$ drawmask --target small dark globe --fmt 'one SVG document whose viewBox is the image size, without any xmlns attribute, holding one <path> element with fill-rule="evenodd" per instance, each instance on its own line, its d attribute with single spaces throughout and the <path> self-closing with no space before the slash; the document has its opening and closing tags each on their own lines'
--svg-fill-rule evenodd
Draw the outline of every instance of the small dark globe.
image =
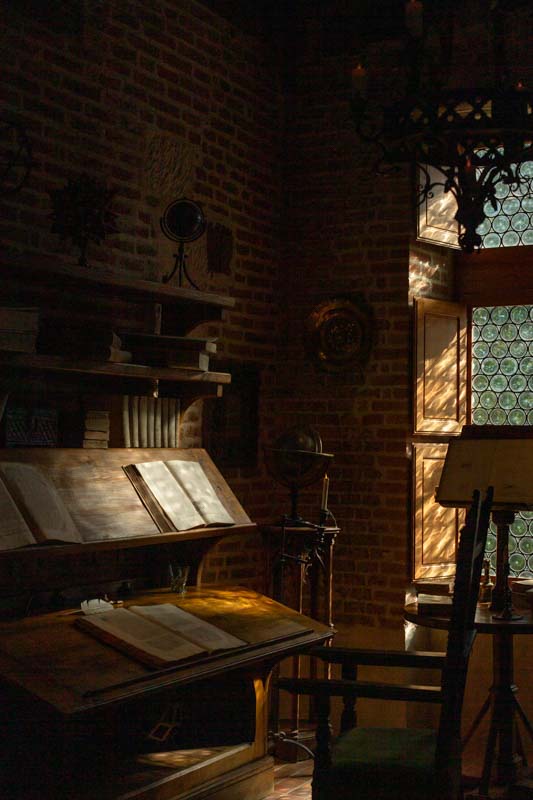
<svg viewBox="0 0 533 800">
<path fill-rule="evenodd" d="M 274 444 L 274 449 L 289 451 L 305 451 L 315 453 L 322 453 L 322 443 L 321 438 L 317 431 L 310 427 L 304 428 L 294 427 L 281 434 L 276 440 Z"/>
<path fill-rule="evenodd" d="M 322 442 L 318 432 L 311 428 L 301 428 L 296 427 L 290 429 L 277 438 L 273 448 L 264 448 L 266 466 L 273 478 L 280 483 L 292 489 L 299 488 L 313 484 L 323 476 L 329 463 L 333 456 L 322 452 Z"/>
</svg>

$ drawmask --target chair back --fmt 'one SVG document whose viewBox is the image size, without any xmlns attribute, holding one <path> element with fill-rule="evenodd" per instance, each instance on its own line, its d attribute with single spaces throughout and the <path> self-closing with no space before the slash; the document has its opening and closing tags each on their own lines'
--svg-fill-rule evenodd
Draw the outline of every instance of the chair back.
<svg viewBox="0 0 533 800">
<path fill-rule="evenodd" d="M 454 587 L 445 666 L 442 677 L 442 689 L 443 699 L 439 727 L 437 749 L 437 758 L 448 763 L 450 758 L 461 756 L 456 752 L 458 744 L 460 749 L 461 716 L 469 657 L 475 636 L 475 616 L 493 496 L 493 487 L 489 487 L 483 502 L 479 490 L 474 491 L 472 506 L 467 511 L 464 525 L 461 529 L 457 551 L 455 582 Z"/>
</svg>

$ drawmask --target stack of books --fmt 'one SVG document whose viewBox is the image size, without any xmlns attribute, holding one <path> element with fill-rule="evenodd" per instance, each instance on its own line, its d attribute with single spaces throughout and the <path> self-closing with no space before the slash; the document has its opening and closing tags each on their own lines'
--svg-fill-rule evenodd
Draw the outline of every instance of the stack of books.
<svg viewBox="0 0 533 800">
<path fill-rule="evenodd" d="M 533 611 L 533 579 L 529 578 L 521 578 L 513 580 L 512 584 L 512 596 L 513 606 L 518 610 Z"/>
<path fill-rule="evenodd" d="M 19 307 L 0 307 L 0 349 L 5 350 L 30 353 L 34 353 L 36 349 L 36 343 L 39 321 L 39 313 L 37 308 Z"/>
<path fill-rule="evenodd" d="M 87 360 L 120 363 L 128 363 L 132 361 L 132 353 L 122 349 L 122 339 L 110 328 L 102 327 L 98 328 L 88 325 L 83 326 L 77 325 L 70 320 L 54 319 L 47 319 L 41 323 L 37 340 L 37 351 L 42 354 L 62 356 Z"/>
<path fill-rule="evenodd" d="M 180 447 L 180 400 L 176 398 L 156 398 L 148 396 L 124 396 L 122 404 L 123 436 L 124 447 Z"/>
<path fill-rule="evenodd" d="M 217 347 L 216 338 L 202 338 L 136 333 L 121 333 L 122 340 L 127 348 L 132 354 L 135 363 L 172 368 L 191 369 L 202 371 L 207 371 L 209 367 L 210 356 L 216 353 Z"/>
<path fill-rule="evenodd" d="M 110 420 L 108 411 L 88 410 L 85 415 L 85 427 L 83 443 L 83 448 L 102 449 L 108 448 L 110 431 Z"/>
</svg>

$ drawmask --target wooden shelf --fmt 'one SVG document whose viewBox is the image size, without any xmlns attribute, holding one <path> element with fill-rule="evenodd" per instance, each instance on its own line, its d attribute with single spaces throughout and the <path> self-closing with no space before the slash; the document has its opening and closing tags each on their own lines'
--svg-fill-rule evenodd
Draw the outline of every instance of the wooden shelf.
<svg viewBox="0 0 533 800">
<path fill-rule="evenodd" d="M 156 380 L 180 382 L 228 384 L 232 381 L 229 373 L 196 370 L 184 368 L 174 369 L 127 363 L 127 364 L 91 361 L 75 361 L 64 357 L 4 351 L 0 351 L 0 364 L 36 370 L 46 370 L 60 372 L 73 372 L 124 378 Z"/>
<path fill-rule="evenodd" d="M 218 539 L 237 534 L 250 534 L 257 530 L 256 523 L 249 522 L 223 526 L 224 527 L 209 526 L 182 531 L 166 532 L 160 532 L 143 536 L 130 536 L 81 542 L 82 543 L 49 542 L 18 548 L 1 552 L 2 559 L 14 561 L 39 558 L 39 560 L 61 556 L 76 556 L 83 553 L 95 553 L 177 543 L 198 542 L 202 540 Z"/>
<path fill-rule="evenodd" d="M 54 261 L 49 257 L 43 257 L 36 261 L 28 260 L 0 264 L 0 275 L 18 280 L 22 274 L 49 281 L 50 274 L 54 276 L 56 284 L 97 287 L 110 295 L 119 295 L 122 299 L 143 300 L 164 304 L 201 305 L 223 309 L 235 307 L 235 299 L 230 297 L 209 292 L 203 292 L 192 288 L 175 286 L 151 281 L 122 277 L 114 273 L 108 273 L 101 270 L 62 264 Z"/>
</svg>

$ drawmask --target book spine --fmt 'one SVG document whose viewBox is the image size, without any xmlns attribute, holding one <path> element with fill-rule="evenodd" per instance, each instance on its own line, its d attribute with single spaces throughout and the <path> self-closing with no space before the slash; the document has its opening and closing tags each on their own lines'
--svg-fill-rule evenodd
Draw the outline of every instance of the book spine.
<svg viewBox="0 0 533 800">
<path fill-rule="evenodd" d="M 162 436 L 161 413 L 161 398 L 157 398 L 155 401 L 155 428 L 154 439 L 155 447 L 162 447 Z"/>
<path fill-rule="evenodd" d="M 175 416 L 176 400 L 173 398 L 168 398 L 168 447 L 172 448 L 176 447 L 175 428 Z"/>
<path fill-rule="evenodd" d="M 130 423 L 130 414 L 129 403 L 130 399 L 128 395 L 124 395 L 122 399 L 122 417 L 123 437 L 124 445 L 127 449 L 131 447 Z"/>
<path fill-rule="evenodd" d="M 176 399 L 175 411 L 174 418 L 174 435 L 175 447 L 180 448 L 180 400 Z"/>
<path fill-rule="evenodd" d="M 139 438 L 141 447 L 148 447 L 148 409 L 147 402 L 148 398 L 145 396 L 141 396 L 139 403 Z"/>
<path fill-rule="evenodd" d="M 152 397 L 147 397 L 147 439 L 148 447 L 155 447 L 155 399 Z"/>
<path fill-rule="evenodd" d="M 132 445 L 135 449 L 139 447 L 139 397 L 134 395 L 131 399 L 132 409 Z"/>
<path fill-rule="evenodd" d="M 165 397 L 161 399 L 161 416 L 162 438 L 162 445 L 164 448 L 169 447 L 169 399 Z"/>
</svg>

